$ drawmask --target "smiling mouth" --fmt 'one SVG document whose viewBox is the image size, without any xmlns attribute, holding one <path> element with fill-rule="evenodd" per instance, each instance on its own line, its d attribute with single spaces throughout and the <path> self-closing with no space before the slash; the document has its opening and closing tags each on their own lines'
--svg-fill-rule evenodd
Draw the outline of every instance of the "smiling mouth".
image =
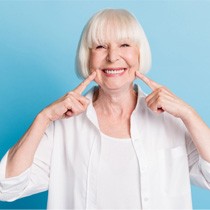
<svg viewBox="0 0 210 210">
<path fill-rule="evenodd" d="M 126 70 L 126 68 L 116 68 L 118 69 L 112 68 L 114 69 L 103 69 L 102 71 L 107 75 L 113 76 L 116 75 L 122 75 Z"/>
</svg>

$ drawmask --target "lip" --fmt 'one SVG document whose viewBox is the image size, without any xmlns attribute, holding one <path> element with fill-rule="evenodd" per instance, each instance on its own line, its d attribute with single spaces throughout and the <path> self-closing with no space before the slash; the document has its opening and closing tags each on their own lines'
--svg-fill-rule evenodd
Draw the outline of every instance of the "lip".
<svg viewBox="0 0 210 210">
<path fill-rule="evenodd" d="M 108 77 L 115 77 L 122 76 L 125 72 L 127 69 L 128 68 L 119 67 L 117 68 L 106 68 L 102 69 L 102 70 L 105 76 L 106 75 Z"/>
</svg>

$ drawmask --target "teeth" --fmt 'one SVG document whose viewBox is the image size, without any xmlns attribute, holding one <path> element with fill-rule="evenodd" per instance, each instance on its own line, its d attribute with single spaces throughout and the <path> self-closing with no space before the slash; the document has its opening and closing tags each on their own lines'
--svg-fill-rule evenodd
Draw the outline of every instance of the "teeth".
<svg viewBox="0 0 210 210">
<path fill-rule="evenodd" d="M 122 69 L 120 70 L 105 70 L 104 72 L 108 74 L 119 74 L 125 71 L 126 70 Z"/>
</svg>

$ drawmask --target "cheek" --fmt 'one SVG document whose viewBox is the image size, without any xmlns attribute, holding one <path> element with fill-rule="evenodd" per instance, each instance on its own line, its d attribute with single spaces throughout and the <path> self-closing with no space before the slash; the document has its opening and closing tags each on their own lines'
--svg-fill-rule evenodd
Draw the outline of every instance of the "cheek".
<svg viewBox="0 0 210 210">
<path fill-rule="evenodd" d="M 137 53 L 129 53 L 127 56 L 127 60 L 130 66 L 131 67 L 135 66 L 135 67 L 139 65 L 139 57 Z"/>
<path fill-rule="evenodd" d="M 95 70 L 100 68 L 100 66 L 103 61 L 103 59 L 101 55 L 96 53 L 92 53 L 90 56 L 89 63 L 89 67 L 91 71 L 91 72 L 95 71 Z"/>
<path fill-rule="evenodd" d="M 96 75 L 95 79 L 94 79 L 96 83 L 100 85 L 100 84 L 102 80 L 102 75 L 101 74 L 103 73 L 99 70 L 93 70 L 96 71 Z"/>
<path fill-rule="evenodd" d="M 92 54 L 90 54 L 89 63 L 89 68 L 92 73 L 94 71 L 96 67 L 95 67 L 97 62 L 96 59 L 96 57 Z"/>
</svg>

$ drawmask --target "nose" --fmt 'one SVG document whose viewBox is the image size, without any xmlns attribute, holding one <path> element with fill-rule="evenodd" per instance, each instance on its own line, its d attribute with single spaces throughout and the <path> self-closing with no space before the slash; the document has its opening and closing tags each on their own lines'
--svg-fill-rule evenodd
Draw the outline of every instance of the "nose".
<svg viewBox="0 0 210 210">
<path fill-rule="evenodd" d="M 119 52 L 117 48 L 110 48 L 108 51 L 106 59 L 107 61 L 112 63 L 117 61 L 118 60 L 120 56 L 119 57 Z"/>
</svg>

